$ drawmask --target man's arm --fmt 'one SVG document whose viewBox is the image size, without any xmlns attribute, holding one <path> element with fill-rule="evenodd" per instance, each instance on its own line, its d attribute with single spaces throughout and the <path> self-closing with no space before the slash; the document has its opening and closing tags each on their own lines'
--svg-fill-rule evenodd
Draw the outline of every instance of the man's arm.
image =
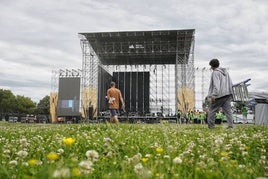
<svg viewBox="0 0 268 179">
<path fill-rule="evenodd" d="M 125 104 L 120 90 L 119 96 L 122 106 L 123 111 L 125 111 Z"/>
<path fill-rule="evenodd" d="M 107 96 L 106 97 L 109 102 L 110 97 L 109 90 L 107 90 Z"/>
</svg>

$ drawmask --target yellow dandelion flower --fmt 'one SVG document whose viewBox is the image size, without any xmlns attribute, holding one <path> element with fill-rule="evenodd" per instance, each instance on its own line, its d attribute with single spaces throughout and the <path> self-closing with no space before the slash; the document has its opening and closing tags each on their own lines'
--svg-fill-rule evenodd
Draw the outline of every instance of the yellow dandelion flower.
<svg viewBox="0 0 268 179">
<path fill-rule="evenodd" d="M 81 175 L 81 170 L 80 172 L 79 168 L 73 168 L 72 170 L 72 174 L 77 177 Z"/>
<path fill-rule="evenodd" d="M 37 165 L 39 162 L 39 160 L 34 159 L 30 159 L 29 161 L 28 159 L 28 164 L 31 165 Z"/>
<path fill-rule="evenodd" d="M 146 163 L 148 160 L 148 158 L 144 157 L 140 159 L 142 160 L 141 161 L 144 163 Z"/>
<path fill-rule="evenodd" d="M 157 154 L 158 153 L 163 153 L 164 150 L 162 149 L 164 148 L 158 147 L 156 149 Z"/>
<path fill-rule="evenodd" d="M 70 138 L 63 138 L 63 143 L 68 146 L 72 146 L 75 142 L 75 139 L 73 138 L 68 137 Z"/>
<path fill-rule="evenodd" d="M 156 177 L 160 177 L 160 173 L 156 173 L 155 175 Z"/>
<path fill-rule="evenodd" d="M 221 156 L 226 157 L 230 154 L 229 153 L 225 151 L 224 151 L 220 153 Z"/>
<path fill-rule="evenodd" d="M 49 152 L 51 153 L 47 154 L 47 158 L 52 161 L 54 161 L 58 159 L 59 157 L 59 155 L 58 154 L 54 152 Z"/>
</svg>

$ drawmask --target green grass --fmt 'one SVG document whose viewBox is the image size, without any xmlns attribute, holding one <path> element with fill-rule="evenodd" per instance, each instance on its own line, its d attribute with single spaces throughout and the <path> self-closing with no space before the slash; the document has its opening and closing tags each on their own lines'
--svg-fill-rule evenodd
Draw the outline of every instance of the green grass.
<svg viewBox="0 0 268 179">
<path fill-rule="evenodd" d="M 214 130 L 209 130 L 206 125 L 153 124 L 63 124 L 59 125 L 55 124 L 11 124 L 2 122 L 0 125 L 0 178 L 249 178 L 268 177 L 268 126 L 242 125 L 236 125 L 235 128 L 228 130 L 222 125 L 218 125 Z"/>
</svg>

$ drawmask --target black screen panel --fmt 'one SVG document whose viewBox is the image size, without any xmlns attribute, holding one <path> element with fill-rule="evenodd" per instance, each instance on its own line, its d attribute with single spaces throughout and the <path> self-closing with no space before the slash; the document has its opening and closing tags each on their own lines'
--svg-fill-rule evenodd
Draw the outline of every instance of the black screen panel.
<svg viewBox="0 0 268 179">
<path fill-rule="evenodd" d="M 60 116 L 79 116 L 80 114 L 79 110 L 80 98 L 80 79 L 79 77 L 75 78 L 71 77 L 73 78 L 59 78 L 59 87 L 58 100 L 58 104 L 57 115 Z"/>
</svg>

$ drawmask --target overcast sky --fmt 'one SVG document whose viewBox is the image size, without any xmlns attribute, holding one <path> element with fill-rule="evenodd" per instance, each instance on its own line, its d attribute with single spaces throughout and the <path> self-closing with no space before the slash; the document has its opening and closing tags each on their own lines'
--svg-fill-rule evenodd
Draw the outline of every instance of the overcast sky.
<svg viewBox="0 0 268 179">
<path fill-rule="evenodd" d="M 11 90 L 16 95 L 23 95 L 37 102 L 51 92 L 51 82 L 52 70 L 73 68 L 81 70 L 82 62 L 82 52 L 80 47 L 79 32 L 137 31 L 150 30 L 168 30 L 195 29 L 195 67 L 209 67 L 208 63 L 211 58 L 218 58 L 221 62 L 221 66 L 229 68 L 234 83 L 248 78 L 252 78 L 249 91 L 268 92 L 268 0 L 262 0 L 138 0 L 99 0 L 41 0 L 0 0 L 0 88 Z"/>
</svg>

